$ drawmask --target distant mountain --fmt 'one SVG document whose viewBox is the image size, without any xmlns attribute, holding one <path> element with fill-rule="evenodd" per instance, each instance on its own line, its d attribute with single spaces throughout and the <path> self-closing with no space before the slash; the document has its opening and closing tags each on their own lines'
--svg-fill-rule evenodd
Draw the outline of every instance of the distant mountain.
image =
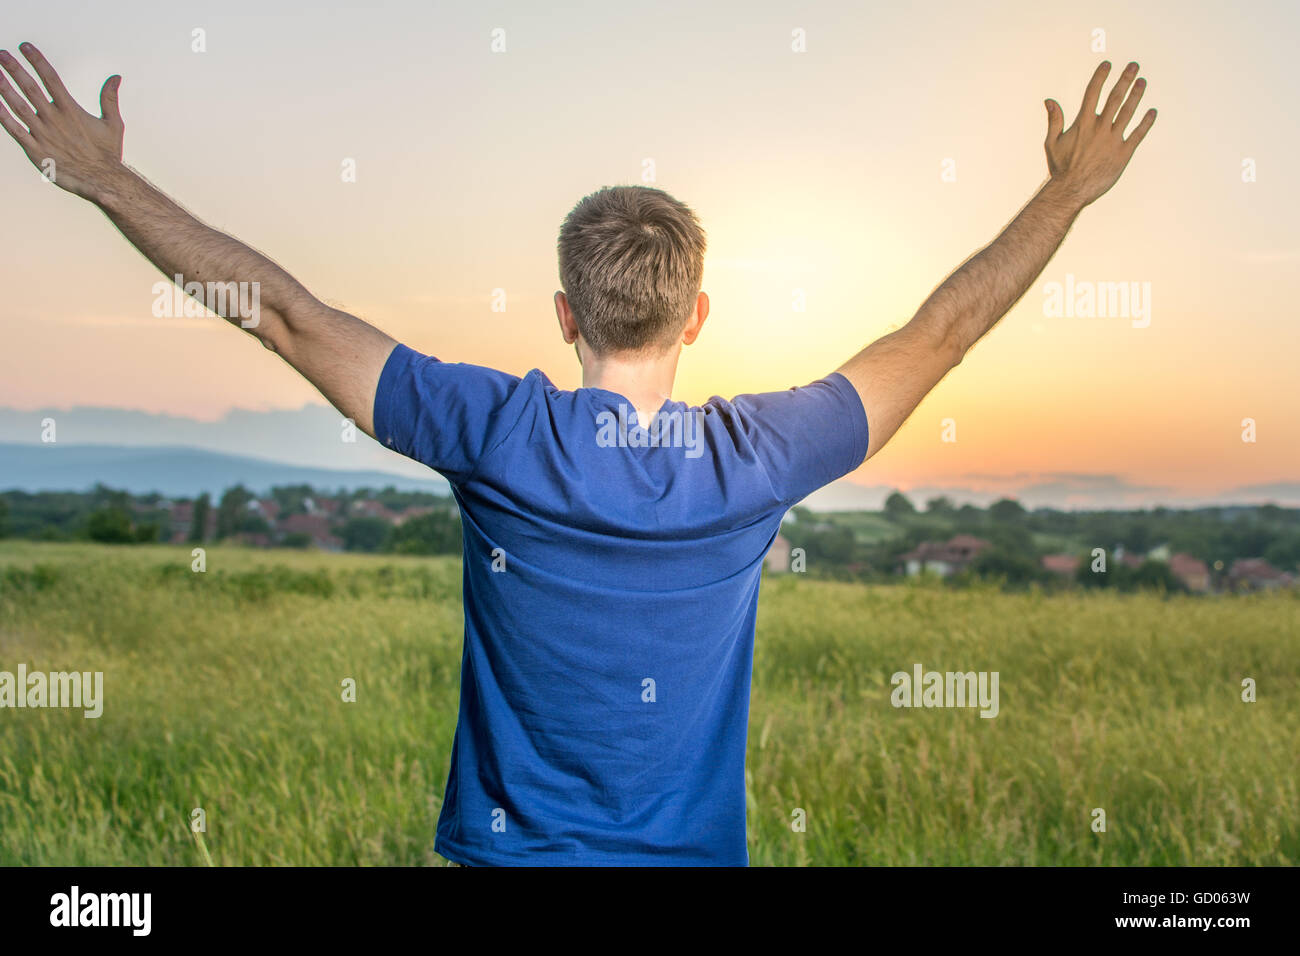
<svg viewBox="0 0 1300 956">
<path fill-rule="evenodd" d="M 325 488 L 392 485 L 405 490 L 449 491 L 445 481 L 425 467 L 399 455 L 358 431 L 354 441 L 344 441 L 343 417 L 326 405 L 305 405 L 299 409 L 262 411 L 233 410 L 212 423 L 179 416 L 100 407 L 23 410 L 0 407 L 0 490 L 84 489 L 99 482 L 139 493 L 154 491 L 175 495 L 192 495 L 198 490 L 219 491 L 240 481 L 259 490 L 273 484 L 308 483 Z M 1028 507 L 1105 510 L 1166 506 L 1179 508 L 1268 502 L 1300 507 L 1300 482 L 1279 482 L 1225 489 L 1217 493 L 1191 496 L 1106 474 L 1028 473 L 1009 475 L 953 475 L 951 484 L 909 488 L 906 493 L 918 508 L 937 495 L 983 507 L 1000 497 L 1015 497 Z M 868 485 L 845 479 L 814 492 L 803 504 L 815 510 L 879 510 L 892 488 L 881 484 Z M 58 442 L 43 445 L 41 438 L 45 421 L 53 420 Z"/>
<path fill-rule="evenodd" d="M 354 441 L 344 441 L 343 418 L 336 410 L 324 405 L 305 405 L 299 409 L 262 411 L 232 410 L 216 421 L 201 421 L 185 417 L 102 407 L 45 408 L 29 411 L 0 407 L 0 443 L 41 444 L 45 420 L 53 421 L 58 445 L 76 446 L 159 447 L 196 449 L 255 459 L 265 459 L 312 468 L 390 472 L 425 481 L 431 476 L 428 469 L 393 452 L 357 430 Z"/>
<path fill-rule="evenodd" d="M 192 497 L 205 491 L 217 496 L 226 488 L 240 483 L 261 494 L 276 485 L 307 484 L 321 490 L 395 487 L 399 490 L 449 495 L 448 482 L 426 468 L 422 479 L 380 470 L 346 470 L 310 467 L 271 460 L 182 447 L 129 447 L 106 445 L 70 445 L 60 442 L 46 444 L 0 443 L 0 491 L 17 489 L 27 491 L 86 491 L 97 483 L 136 494 L 156 492 L 172 497 Z"/>
</svg>

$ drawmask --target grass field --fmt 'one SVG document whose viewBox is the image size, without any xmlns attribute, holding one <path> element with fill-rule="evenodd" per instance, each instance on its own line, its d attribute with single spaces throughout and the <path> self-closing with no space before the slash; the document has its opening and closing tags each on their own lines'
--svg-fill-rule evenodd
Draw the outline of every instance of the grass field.
<svg viewBox="0 0 1300 956">
<path fill-rule="evenodd" d="M 753 864 L 1295 864 L 1300 858 L 1300 603 L 1294 595 L 1202 599 L 1099 593 L 1059 596 L 830 583 L 788 576 L 765 582 L 759 617 L 748 759 L 749 845 Z M 97 721 L 65 710 L 0 710 L 0 864 L 83 865 L 148 864 L 236 864 L 426 864 L 442 862 L 431 850 L 456 715 L 461 629 L 459 561 L 210 548 L 206 574 L 192 574 L 186 548 L 34 544 L 0 541 L 0 669 L 104 671 L 106 703 Z M 928 670 L 1000 672 L 1000 715 L 986 720 L 970 709 L 896 709 L 890 705 L 890 675 L 920 662 Z M 200 806 L 207 816 L 202 849 L 190 833 L 190 812 Z M 1242 678 L 1258 681 L 1258 702 L 1240 701 Z M 340 701 L 345 677 L 357 680 L 357 702 Z M 1091 830 L 1093 808 L 1106 811 L 1107 832 Z M 794 809 L 806 811 L 806 833 L 790 828 Z"/>
</svg>

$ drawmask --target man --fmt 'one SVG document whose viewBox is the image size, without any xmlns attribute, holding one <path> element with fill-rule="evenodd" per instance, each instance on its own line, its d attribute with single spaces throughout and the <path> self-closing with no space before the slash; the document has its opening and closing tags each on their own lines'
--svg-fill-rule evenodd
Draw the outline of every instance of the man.
<svg viewBox="0 0 1300 956">
<path fill-rule="evenodd" d="M 0 124 L 57 185 L 98 205 L 129 241 L 168 276 L 199 283 L 252 283 L 259 291 L 257 316 L 240 313 L 237 296 L 217 306 L 311 381 L 332 404 L 378 441 L 441 472 L 451 482 L 463 519 L 465 634 L 459 719 L 435 849 L 461 864 L 746 864 L 744 766 L 754 626 L 761 565 L 787 509 L 814 490 L 854 470 L 885 445 L 920 401 L 1025 292 L 1059 246 L 1078 213 L 1113 186 L 1155 119 L 1154 109 L 1124 138 L 1146 85 L 1131 62 L 1096 112 L 1110 64 L 1098 66 L 1069 131 L 1058 103 L 1047 100 L 1049 178 L 1003 232 L 937 287 L 906 326 L 870 345 L 824 379 L 788 391 L 713 399 L 696 409 L 670 399 L 680 349 L 697 339 L 710 307 L 701 285 L 705 237 L 692 211 L 662 191 L 639 187 L 604 189 L 580 201 L 560 228 L 559 261 L 563 290 L 554 297 L 561 332 L 582 363 L 583 387 L 559 391 L 537 369 L 522 377 L 420 355 L 354 316 L 326 306 L 269 259 L 193 218 L 122 163 L 123 130 L 116 75 L 103 86 L 99 119 L 80 109 L 42 54 L 27 43 L 19 48 L 35 73 L 3 51 Z"/>
</svg>

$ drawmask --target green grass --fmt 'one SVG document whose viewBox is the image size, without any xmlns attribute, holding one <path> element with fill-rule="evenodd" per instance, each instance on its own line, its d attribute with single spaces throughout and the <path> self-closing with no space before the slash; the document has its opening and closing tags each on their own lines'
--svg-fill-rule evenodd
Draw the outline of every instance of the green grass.
<svg viewBox="0 0 1300 956">
<path fill-rule="evenodd" d="M 766 581 L 760 609 L 748 761 L 750 853 L 754 864 L 1294 864 L 1300 857 L 1300 600 L 1289 594 L 1229 599 L 1095 593 L 1059 596 L 818 582 L 790 575 Z M 188 548 L 46 545 L 0 542 L 0 669 L 103 670 L 105 714 L 96 721 L 65 710 L 0 710 L 0 864 L 84 865 L 153 864 L 222 864 L 422 864 L 440 862 L 431 849 L 455 723 L 461 632 L 458 561 L 211 548 L 206 575 L 191 574 Z M 969 710 L 894 709 L 889 676 L 917 662 L 932 670 L 997 670 L 1001 713 L 990 721 Z M 195 806 L 208 815 L 201 848 L 187 824 Z M 1240 681 L 1257 679 L 1259 702 L 1240 702 Z M 357 703 L 341 703 L 341 680 L 357 680 Z M 1106 810 L 1108 831 L 1092 833 L 1090 812 Z M 791 831 L 794 808 L 807 812 L 807 833 Z"/>
</svg>

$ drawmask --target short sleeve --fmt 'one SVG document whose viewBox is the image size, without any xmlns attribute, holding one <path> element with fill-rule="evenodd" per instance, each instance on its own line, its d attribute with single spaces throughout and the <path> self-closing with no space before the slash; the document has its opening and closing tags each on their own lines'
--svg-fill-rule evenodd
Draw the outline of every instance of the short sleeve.
<svg viewBox="0 0 1300 956">
<path fill-rule="evenodd" d="M 796 503 L 814 491 L 852 472 L 865 461 L 868 445 L 868 425 L 865 410 L 856 389 L 846 377 L 837 372 L 811 384 L 782 391 L 737 396 L 730 402 L 739 428 L 764 469 L 775 493 L 786 505 Z"/>
<path fill-rule="evenodd" d="M 507 407 L 521 380 L 514 376 L 483 367 L 459 363 L 445 363 L 400 344 L 391 353 L 380 376 L 374 402 L 374 430 L 380 443 L 437 471 L 454 484 L 461 484 L 474 474 L 480 461 L 508 434 L 511 422 Z"/>
</svg>

